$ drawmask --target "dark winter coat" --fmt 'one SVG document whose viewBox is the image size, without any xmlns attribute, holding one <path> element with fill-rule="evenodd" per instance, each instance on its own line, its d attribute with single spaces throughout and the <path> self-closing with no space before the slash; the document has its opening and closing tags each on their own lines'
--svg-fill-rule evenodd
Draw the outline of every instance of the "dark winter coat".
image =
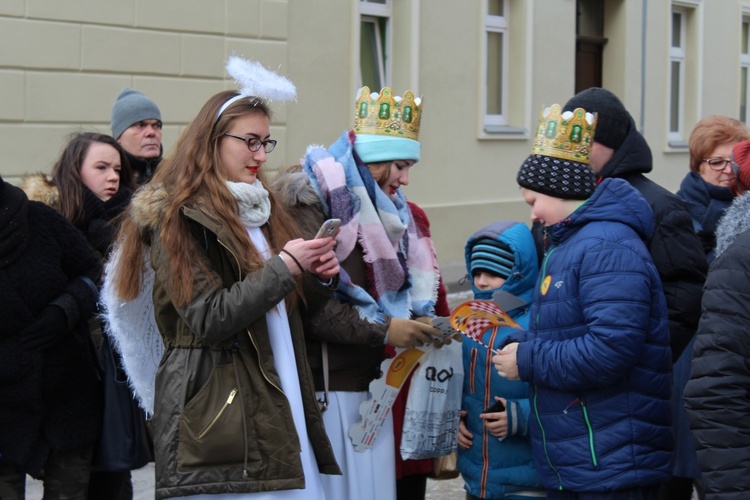
<svg viewBox="0 0 750 500">
<path fill-rule="evenodd" d="M 745 194 L 735 200 L 722 219 L 716 232 L 717 238 L 716 258 L 710 268 L 704 292 L 701 317 L 695 341 L 691 377 L 685 389 L 684 397 L 692 432 L 697 445 L 698 462 L 702 471 L 702 483 L 707 500 L 743 500 L 750 497 L 750 475 L 747 468 L 750 463 L 750 352 L 750 194 Z"/>
<path fill-rule="evenodd" d="M 652 208 L 655 218 L 654 231 L 646 241 L 647 246 L 661 279 L 668 310 L 670 339 L 673 361 L 677 359 L 695 333 L 700 315 L 700 304 L 707 268 L 703 247 L 693 228 L 692 219 L 683 200 L 644 176 L 652 170 L 652 155 L 649 147 L 631 119 L 630 130 L 625 140 L 599 174 L 601 178 L 622 178 L 638 190 Z"/>
<path fill-rule="evenodd" d="M 124 151 L 128 161 L 132 174 L 134 184 L 140 186 L 149 182 L 155 173 L 163 158 L 163 146 L 162 144 L 159 157 L 153 158 L 149 158 L 149 159 L 137 157 L 126 151 Z"/>
<path fill-rule="evenodd" d="M 531 384 L 530 398 L 534 415 L 531 426 L 535 459 L 541 482 L 546 488 L 585 492 L 609 491 L 658 484 L 671 475 L 672 434 L 670 417 L 671 365 L 666 307 L 658 273 L 642 240 L 649 237 L 653 228 L 653 215 L 648 205 L 632 187 L 620 179 L 604 179 L 590 198 L 566 219 L 548 228 L 548 238 L 552 246 L 547 250 L 530 314 L 529 330 L 518 346 L 517 357 L 520 379 Z"/>
<path fill-rule="evenodd" d="M 482 334 L 483 345 L 468 337 L 464 338 L 462 344 L 464 375 L 462 410 L 467 412 L 464 422 L 473 439 L 471 447 L 466 450 L 459 448 L 457 466 L 465 482 L 464 488 L 476 498 L 489 499 L 502 499 L 519 487 L 529 490 L 540 487 L 534 464 L 528 429 L 530 413 L 527 383 L 507 380 L 498 374 L 491 360 L 493 354 L 485 345 L 494 348 L 502 347 L 505 337 L 516 330 L 507 327 L 487 330 Z M 514 256 L 514 264 L 509 277 L 499 289 L 514 295 L 528 304 L 508 313 L 523 329 L 528 327 L 530 307 L 538 274 L 536 249 L 530 232 L 522 223 L 502 221 L 492 224 L 476 232 L 469 238 L 465 248 L 467 269 L 470 269 L 472 247 L 479 239 L 492 238 L 502 242 L 512 249 Z M 494 396 L 505 398 L 508 418 L 509 435 L 502 440 L 490 434 L 479 415 L 494 402 Z M 474 278 L 470 276 L 475 298 L 491 300 L 495 291 L 480 291 L 474 287 Z"/>
<path fill-rule="evenodd" d="M 715 236 L 716 227 L 720 219 L 733 200 L 733 195 L 728 187 L 717 186 L 704 181 L 698 172 L 691 171 L 683 180 L 677 195 L 686 202 L 689 211 L 693 220 L 693 226 L 703 245 L 709 265 L 715 257 L 714 249 L 716 241 Z"/>
<path fill-rule="evenodd" d="M 275 368 L 265 314 L 294 290 L 296 282 L 281 258 L 276 256 L 266 261 L 263 267 L 245 276 L 238 267 L 238 250 L 230 244 L 226 228 L 198 208 L 182 207 L 182 214 L 199 246 L 200 256 L 223 286 L 200 294 L 184 307 L 176 308 L 167 293 L 168 258 L 157 236 L 169 202 L 163 190 L 149 184 L 138 191 L 132 201 L 134 215 L 143 235 L 151 242 L 151 264 L 155 271 L 153 298 L 155 319 L 166 347 L 156 377 L 153 424 L 155 445 L 156 479 L 156 498 L 202 494 L 237 493 L 303 488 L 304 484 L 299 441 L 289 404 Z M 301 312 L 296 308 L 287 312 L 295 353 L 308 434 L 321 474 L 341 474 L 325 431 L 304 349 Z M 308 308 L 320 307 L 334 293 L 309 275 L 306 297 Z M 195 279 L 207 279 L 198 272 Z"/>
<path fill-rule="evenodd" d="M 98 437 L 101 424 L 101 391 L 87 328 L 88 320 L 96 309 L 97 293 L 94 283 L 98 280 L 101 270 L 100 258 L 77 229 L 53 209 L 38 202 L 30 202 L 20 189 L 0 180 L 0 321 L 0 445 L 0 462 L 17 466 L 29 474 L 37 474 L 51 453 L 63 453 L 92 446 Z M 54 304 L 64 311 L 68 323 L 60 325 L 60 341 L 51 348 L 41 351 L 26 350 L 18 342 L 16 335 L 32 323 L 48 304 Z"/>
</svg>

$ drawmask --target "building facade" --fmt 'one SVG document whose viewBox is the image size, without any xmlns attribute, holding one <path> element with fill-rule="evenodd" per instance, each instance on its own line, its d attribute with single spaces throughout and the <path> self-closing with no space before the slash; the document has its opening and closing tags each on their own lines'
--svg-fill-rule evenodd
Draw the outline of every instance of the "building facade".
<svg viewBox="0 0 750 500">
<path fill-rule="evenodd" d="M 280 144 L 267 161 L 271 170 L 298 162 L 309 144 L 329 144 L 353 124 L 355 96 L 359 86 L 391 86 L 397 96 L 409 89 L 424 98 L 421 130 L 422 160 L 411 172 L 411 183 L 403 189 L 409 199 L 421 205 L 431 217 L 433 236 L 446 282 L 452 289 L 464 273 L 463 246 L 472 231 L 496 219 L 528 220 L 529 209 L 523 204 L 514 177 L 529 152 L 541 107 L 564 102 L 578 90 L 594 85 L 607 87 L 622 99 L 652 149 L 655 167 L 650 177 L 674 192 L 688 170 L 687 142 L 693 126 L 703 115 L 720 114 L 747 121 L 750 0 L 313 0 L 178 0 L 101 2 L 93 0 L 1 0 L 0 9 L 0 173 L 13 183 L 28 172 L 49 172 L 69 133 L 82 129 L 109 133 L 110 106 L 123 87 L 133 87 L 158 102 L 163 116 L 165 154 L 210 94 L 234 86 L 223 71 L 227 56 L 235 54 L 254 59 L 290 78 L 297 85 L 297 102 L 273 105 L 272 135 Z"/>
</svg>

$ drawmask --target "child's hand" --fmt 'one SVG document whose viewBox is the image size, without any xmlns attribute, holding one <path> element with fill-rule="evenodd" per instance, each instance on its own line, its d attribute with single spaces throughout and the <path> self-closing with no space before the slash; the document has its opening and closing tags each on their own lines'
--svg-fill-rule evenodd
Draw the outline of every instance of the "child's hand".
<svg viewBox="0 0 750 500">
<path fill-rule="evenodd" d="M 492 358 L 492 360 L 499 375 L 509 380 L 520 380 L 517 362 L 516 352 L 518 347 L 518 343 L 511 343 L 507 345 Z"/>
<path fill-rule="evenodd" d="M 478 416 L 485 421 L 484 423 L 490 434 L 501 439 L 507 435 L 507 409 L 500 412 L 483 413 Z M 505 398 L 495 397 L 495 401 L 501 401 L 505 406 L 506 404 Z"/>
<path fill-rule="evenodd" d="M 468 449 L 471 447 L 473 440 L 473 436 L 466 427 L 465 423 L 466 411 L 461 411 L 460 416 L 458 432 L 458 446 L 462 449 Z"/>
</svg>

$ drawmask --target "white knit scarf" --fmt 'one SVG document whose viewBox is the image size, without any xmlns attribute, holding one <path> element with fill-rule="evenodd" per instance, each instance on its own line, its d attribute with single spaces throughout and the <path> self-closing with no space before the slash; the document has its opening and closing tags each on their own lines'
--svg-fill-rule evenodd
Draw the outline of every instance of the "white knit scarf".
<svg viewBox="0 0 750 500">
<path fill-rule="evenodd" d="M 237 182 L 227 181 L 227 185 L 230 191 L 237 200 L 239 205 L 240 217 L 244 225 L 252 227 L 259 227 L 266 223 L 270 216 L 271 206 L 268 191 L 265 189 L 260 180 L 257 179 L 253 184 L 242 182 Z"/>
</svg>

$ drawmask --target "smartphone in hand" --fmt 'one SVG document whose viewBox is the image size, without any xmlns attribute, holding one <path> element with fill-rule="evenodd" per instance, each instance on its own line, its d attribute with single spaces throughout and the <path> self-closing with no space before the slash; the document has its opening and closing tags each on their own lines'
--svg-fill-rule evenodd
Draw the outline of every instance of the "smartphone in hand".
<svg viewBox="0 0 750 500">
<path fill-rule="evenodd" d="M 493 405 L 485 409 L 483 413 L 494 413 L 501 412 L 505 410 L 505 406 L 502 401 L 498 400 L 496 400 Z M 492 419 L 485 419 L 488 421 L 495 421 Z"/>
<path fill-rule="evenodd" d="M 318 232 L 315 237 L 315 239 L 326 237 L 331 237 L 335 236 L 341 224 L 341 219 L 327 219 L 321 226 Z"/>
</svg>

